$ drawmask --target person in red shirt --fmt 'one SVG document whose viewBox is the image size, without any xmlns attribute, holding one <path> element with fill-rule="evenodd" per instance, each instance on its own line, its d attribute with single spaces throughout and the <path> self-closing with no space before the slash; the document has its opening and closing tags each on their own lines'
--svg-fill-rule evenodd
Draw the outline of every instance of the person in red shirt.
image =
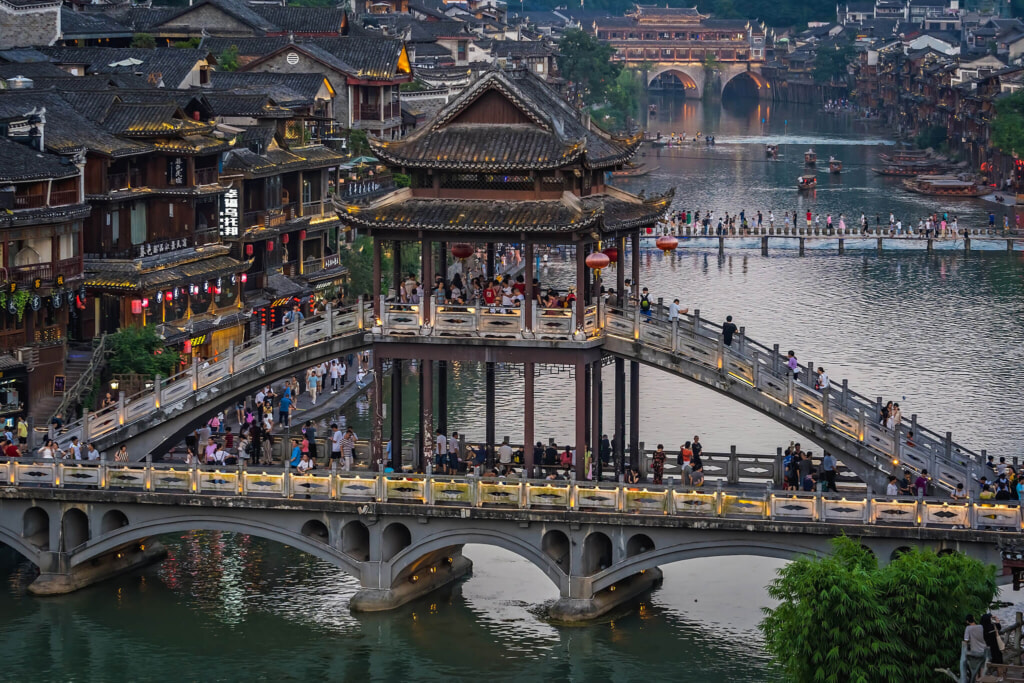
<svg viewBox="0 0 1024 683">
<path fill-rule="evenodd" d="M 812 224 L 812 213 L 809 209 L 806 214 L 806 217 L 807 227 L 810 228 Z"/>
<path fill-rule="evenodd" d="M 4 448 L 4 455 L 9 458 L 18 458 L 22 456 L 19 450 L 17 445 L 9 441 Z"/>
<path fill-rule="evenodd" d="M 520 275 L 513 286 L 513 288 L 518 295 L 525 296 L 526 290 L 526 286 L 524 276 Z"/>
<path fill-rule="evenodd" d="M 483 289 L 483 298 L 485 305 L 489 306 L 493 306 L 496 301 L 496 291 L 492 283 Z"/>
</svg>

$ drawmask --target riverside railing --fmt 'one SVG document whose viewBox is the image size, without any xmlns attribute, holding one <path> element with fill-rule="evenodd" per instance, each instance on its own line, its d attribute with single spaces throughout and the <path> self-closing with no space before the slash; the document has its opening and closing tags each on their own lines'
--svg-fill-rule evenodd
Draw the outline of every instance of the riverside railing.
<svg viewBox="0 0 1024 683">
<path fill-rule="evenodd" d="M 231 344 L 225 353 L 211 361 L 193 364 L 185 370 L 167 378 L 155 376 L 152 388 L 130 396 L 120 393 L 116 402 L 95 412 L 85 412 L 82 418 L 68 424 L 58 437 L 60 443 L 65 446 L 74 436 L 84 443 L 111 433 L 124 426 L 148 417 L 164 406 L 184 400 L 198 391 L 230 380 L 233 375 L 253 368 L 271 359 L 339 337 L 359 333 L 371 324 L 372 312 L 361 299 L 356 306 L 336 310 L 330 306 L 321 314 L 271 330 L 264 328 L 259 336 L 239 346 Z"/>
<path fill-rule="evenodd" d="M 835 495 L 779 492 L 769 489 L 737 490 L 720 487 L 698 488 L 551 480 L 524 480 L 399 474 L 345 473 L 336 470 L 299 474 L 286 470 L 233 467 L 143 465 L 124 465 L 107 461 L 81 462 L 0 460 L 0 483 L 23 490 L 58 489 L 92 489 L 134 492 L 142 504 L 153 494 L 369 502 L 430 506 L 607 513 L 823 523 L 843 525 L 872 525 L 977 529 L 1017 533 L 1024 529 L 1020 506 L 1001 503 L 978 503 L 937 498 L 891 497 L 849 494 Z"/>
<path fill-rule="evenodd" d="M 801 368 L 800 379 L 794 379 L 777 344 L 772 349 L 750 340 L 743 331 L 735 336 L 731 345 L 725 345 L 720 326 L 701 319 L 699 310 L 670 321 L 658 314 L 645 318 L 637 308 L 607 308 L 604 317 L 604 334 L 634 341 L 720 372 L 758 391 L 777 403 L 784 405 L 870 448 L 868 452 L 876 470 L 888 473 L 896 468 L 907 469 L 917 473 L 927 469 L 935 483 L 947 489 L 954 489 L 957 483 L 970 484 L 984 474 L 984 451 L 978 454 L 953 442 L 950 431 L 942 436 L 918 424 L 916 415 L 910 415 L 910 425 L 902 424 L 890 430 L 878 422 L 882 404 L 881 398 L 870 399 L 849 389 L 847 381 L 834 382 L 831 390 L 819 391 L 804 383 L 816 375 L 813 362 Z"/>
</svg>

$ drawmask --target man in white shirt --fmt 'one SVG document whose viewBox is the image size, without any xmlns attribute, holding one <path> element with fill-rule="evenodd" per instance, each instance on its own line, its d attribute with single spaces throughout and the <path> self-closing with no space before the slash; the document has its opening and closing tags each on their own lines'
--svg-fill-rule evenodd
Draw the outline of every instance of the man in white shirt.
<svg viewBox="0 0 1024 683">
<path fill-rule="evenodd" d="M 441 474 L 445 473 L 446 463 L 448 450 L 447 443 L 447 439 L 443 431 L 438 428 L 436 438 L 435 461 L 435 473 Z"/>
<path fill-rule="evenodd" d="M 504 466 L 510 466 L 512 461 L 513 450 L 512 448 L 506 439 L 498 450 L 500 464 Z"/>
<path fill-rule="evenodd" d="M 678 320 L 681 314 L 684 315 L 688 314 L 688 308 L 681 308 L 679 299 L 674 299 L 672 303 L 669 307 L 669 320 L 670 322 Z"/>
<path fill-rule="evenodd" d="M 255 398 L 255 405 L 261 408 L 265 400 L 266 395 L 263 389 L 257 391 Z"/>
<path fill-rule="evenodd" d="M 343 434 L 336 424 L 332 423 L 330 427 L 332 431 L 331 440 L 331 452 L 330 459 L 333 461 L 340 460 L 341 456 Z"/>
<path fill-rule="evenodd" d="M 453 432 L 451 437 L 448 440 L 448 463 L 447 461 L 448 474 L 457 475 L 459 466 L 458 458 L 460 445 L 459 436 L 458 432 Z"/>
<path fill-rule="evenodd" d="M 344 388 L 346 382 L 347 370 L 347 364 L 343 359 L 339 364 L 340 387 Z"/>
<path fill-rule="evenodd" d="M 334 394 L 338 392 L 339 388 L 339 381 L 341 374 L 338 365 L 338 360 L 336 359 L 331 361 L 330 370 L 330 376 L 332 384 L 332 389 L 331 393 Z"/>
<path fill-rule="evenodd" d="M 87 460 L 91 461 L 100 460 L 100 452 L 96 450 L 93 444 L 89 443 L 86 448 L 85 456 Z"/>
<path fill-rule="evenodd" d="M 82 460 L 82 447 L 77 437 L 72 437 L 71 443 L 69 446 L 69 456 L 73 459 L 78 461 Z"/>
</svg>

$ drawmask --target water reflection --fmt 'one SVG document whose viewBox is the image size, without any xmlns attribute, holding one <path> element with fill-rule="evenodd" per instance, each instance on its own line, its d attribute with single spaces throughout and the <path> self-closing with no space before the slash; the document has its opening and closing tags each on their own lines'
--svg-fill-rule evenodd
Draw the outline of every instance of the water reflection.
<svg viewBox="0 0 1024 683">
<path fill-rule="evenodd" d="M 466 546 L 466 554 L 476 563 L 470 580 L 390 613 L 352 616 L 346 606 L 358 583 L 332 566 L 284 546 L 240 535 L 199 532 L 164 538 L 171 555 L 162 565 L 68 596 L 44 600 L 26 597 L 18 589 L 0 593 L 0 634 L 6 645 L 5 674 L 15 680 L 166 680 L 172 670 L 174 679 L 233 680 L 317 679 L 322 680 L 443 680 L 477 678 L 500 680 L 632 680 L 640 673 L 658 679 L 754 681 L 774 680 L 778 675 L 759 648 L 755 625 L 766 600 L 763 590 L 779 563 L 762 560 L 751 570 L 748 558 L 688 561 L 667 567 L 664 586 L 601 623 L 577 628 L 554 627 L 542 618 L 543 606 L 558 597 L 554 586 L 536 567 L 507 551 L 485 546 Z"/>
</svg>

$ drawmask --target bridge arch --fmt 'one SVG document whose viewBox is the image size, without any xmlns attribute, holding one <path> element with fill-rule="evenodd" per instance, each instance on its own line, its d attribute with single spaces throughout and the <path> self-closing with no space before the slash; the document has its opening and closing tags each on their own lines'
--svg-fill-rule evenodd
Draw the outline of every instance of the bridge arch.
<svg viewBox="0 0 1024 683">
<path fill-rule="evenodd" d="M 70 508 L 64 512 L 61 521 L 61 551 L 69 553 L 88 542 L 91 538 L 88 515 L 82 510 L 78 508 Z"/>
<path fill-rule="evenodd" d="M 410 567 L 427 554 L 456 546 L 460 547 L 466 544 L 476 544 L 496 546 L 509 551 L 529 561 L 540 569 L 558 588 L 564 594 L 568 588 L 568 576 L 559 566 L 554 558 L 535 544 L 531 544 L 503 531 L 477 528 L 473 529 L 439 532 L 417 541 L 394 557 L 391 563 L 390 577 L 393 583 Z"/>
<path fill-rule="evenodd" d="M 701 97 L 705 82 L 705 70 L 702 64 L 662 64 L 649 71 L 647 75 L 647 85 L 649 89 L 665 80 L 674 81 L 678 83 L 688 96 Z"/>
<path fill-rule="evenodd" d="M 10 530 L 0 525 L 0 542 L 10 547 L 27 560 L 38 567 L 41 563 L 41 550 L 25 538 Z"/>
<path fill-rule="evenodd" d="M 211 515 L 190 515 L 166 519 L 158 519 L 132 524 L 102 535 L 88 543 L 86 547 L 71 557 L 71 567 L 77 566 L 125 546 L 155 536 L 193 531 L 219 531 L 246 534 L 277 542 L 297 549 L 333 564 L 354 577 L 361 578 L 361 569 L 359 565 L 343 553 L 316 538 L 297 533 L 293 530 L 264 523 L 255 520 L 227 519 Z"/>
<path fill-rule="evenodd" d="M 770 87 L 767 80 L 761 74 L 754 70 L 743 70 L 730 75 L 723 79 L 721 93 L 723 97 L 728 93 L 739 96 L 755 98 L 767 97 L 768 92 Z"/>
<path fill-rule="evenodd" d="M 680 69 L 667 69 L 651 79 L 648 84 L 649 88 L 658 84 L 663 92 L 680 92 L 692 96 L 699 96 L 698 84 L 691 75 Z"/>
<path fill-rule="evenodd" d="M 792 560 L 800 556 L 826 554 L 827 551 L 809 546 L 795 545 L 783 542 L 736 539 L 732 541 L 698 542 L 674 545 L 631 556 L 607 569 L 594 575 L 592 579 L 593 592 L 599 591 L 640 572 L 676 562 L 690 559 L 744 555 L 752 555 L 787 560 Z"/>
</svg>

